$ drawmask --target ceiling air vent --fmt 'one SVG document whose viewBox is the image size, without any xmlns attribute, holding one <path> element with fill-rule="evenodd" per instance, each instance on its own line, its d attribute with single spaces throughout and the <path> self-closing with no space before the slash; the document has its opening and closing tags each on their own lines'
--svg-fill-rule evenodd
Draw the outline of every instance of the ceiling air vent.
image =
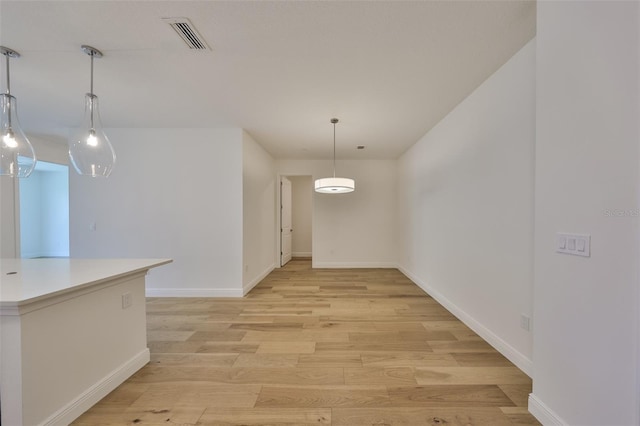
<svg viewBox="0 0 640 426">
<path fill-rule="evenodd" d="M 164 22 L 170 25 L 187 45 L 190 49 L 197 50 L 211 50 L 210 48 L 204 39 L 195 28 L 188 18 L 162 18 Z"/>
</svg>

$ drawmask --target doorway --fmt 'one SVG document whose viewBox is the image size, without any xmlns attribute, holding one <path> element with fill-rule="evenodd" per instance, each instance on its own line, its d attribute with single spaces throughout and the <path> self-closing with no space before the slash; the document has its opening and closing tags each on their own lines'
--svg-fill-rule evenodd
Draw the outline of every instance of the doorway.
<svg viewBox="0 0 640 426">
<path fill-rule="evenodd" d="M 281 187 L 280 197 L 281 201 L 280 228 L 281 259 L 280 266 L 284 266 L 292 259 L 292 234 L 293 230 L 292 217 L 292 201 L 292 183 L 288 178 L 283 176 L 281 179 L 280 189 Z"/>
<path fill-rule="evenodd" d="M 38 161 L 34 170 L 29 177 L 20 181 L 19 189 L 20 233 L 20 257 L 25 258 L 48 257 L 69 257 L 69 167 L 65 165 Z"/>
<path fill-rule="evenodd" d="M 280 208 L 280 266 L 284 266 L 291 258 L 304 258 L 311 259 L 312 255 L 312 211 L 313 181 L 312 176 L 289 176 L 281 176 Z"/>
</svg>

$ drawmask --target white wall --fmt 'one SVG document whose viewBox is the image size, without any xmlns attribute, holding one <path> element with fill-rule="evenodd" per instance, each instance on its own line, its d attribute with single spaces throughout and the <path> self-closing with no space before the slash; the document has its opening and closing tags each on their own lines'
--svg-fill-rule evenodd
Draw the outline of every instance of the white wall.
<svg viewBox="0 0 640 426">
<path fill-rule="evenodd" d="M 312 257 L 312 210 L 313 206 L 312 199 L 314 190 L 312 176 L 288 176 L 292 184 L 292 226 L 294 230 L 292 234 L 292 253 L 293 257 Z"/>
<path fill-rule="evenodd" d="M 243 204 L 242 208 L 243 216 L 243 290 L 245 294 L 274 269 L 276 244 L 275 222 L 276 178 L 273 158 L 258 144 L 252 139 L 250 135 L 243 131 L 242 135 L 243 141 Z"/>
<path fill-rule="evenodd" d="M 71 257 L 173 258 L 174 262 L 147 278 L 147 289 L 150 295 L 165 296 L 242 296 L 243 239 L 242 190 L 243 137 L 241 129 L 106 129 L 118 157 L 114 171 L 108 179 L 93 179 L 70 173 L 70 233 Z M 96 226 L 95 232 L 89 229 L 94 222 Z"/>
<path fill-rule="evenodd" d="M 338 160 L 337 165 L 338 175 L 355 179 L 356 183 L 356 192 L 345 194 L 323 194 L 313 193 L 313 224 L 312 228 L 313 240 L 312 248 L 313 256 L 312 265 L 318 267 L 395 267 L 396 259 L 395 218 L 396 160 Z M 332 160 L 276 160 L 276 167 L 278 175 L 311 175 L 313 179 L 329 176 L 332 172 Z"/>
<path fill-rule="evenodd" d="M 530 409 L 544 424 L 597 425 L 636 425 L 640 423 L 638 291 L 639 240 L 639 137 L 640 97 L 639 40 L 640 2 L 580 2 L 539 2 L 537 30 L 537 118 L 535 240 L 535 316 L 533 395 L 530 400 Z M 556 232 L 591 234 L 591 257 L 585 258 L 554 253 Z"/>
<path fill-rule="evenodd" d="M 30 135 L 28 137 L 34 148 L 38 161 L 42 160 L 46 162 L 65 165 L 69 165 L 68 148 L 67 141 L 55 135 L 49 135 L 45 136 L 41 135 Z M 55 132 L 63 132 L 67 130 L 55 129 L 51 130 Z"/>
<path fill-rule="evenodd" d="M 535 109 L 535 41 L 531 41 L 399 159 L 398 200 L 399 208 L 398 227 L 401 240 L 399 262 L 402 271 L 509 358 L 525 372 L 531 372 L 532 335 L 520 327 L 520 314 L 532 315 L 533 189 L 534 175 Z"/>
</svg>

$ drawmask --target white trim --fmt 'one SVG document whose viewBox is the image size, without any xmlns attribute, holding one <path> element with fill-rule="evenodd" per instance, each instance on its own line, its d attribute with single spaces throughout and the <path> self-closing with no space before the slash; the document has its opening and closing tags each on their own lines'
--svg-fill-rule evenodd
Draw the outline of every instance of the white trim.
<svg viewBox="0 0 640 426">
<path fill-rule="evenodd" d="M 387 269 L 392 268 L 397 268 L 397 264 L 393 262 L 317 262 L 312 259 L 312 268 L 374 268 L 383 268 Z"/>
<path fill-rule="evenodd" d="M 33 258 L 39 258 L 47 256 L 47 254 L 43 252 L 35 251 L 37 252 L 31 252 L 21 253 L 20 256 L 22 258 L 28 258 L 26 259 Z"/>
<path fill-rule="evenodd" d="M 203 288 L 146 288 L 146 297 L 176 297 L 183 298 L 202 297 L 206 298 L 215 297 L 243 297 L 243 290 L 240 288 L 223 288 L 219 289 Z"/>
<path fill-rule="evenodd" d="M 417 277 L 402 267 L 398 266 L 399 270 L 465 324 L 513 363 L 526 374 L 531 378 L 533 364 L 531 360 L 501 338 L 439 292 L 423 282 Z"/>
<path fill-rule="evenodd" d="M 63 425 L 67 425 L 77 418 L 107 395 L 150 361 L 150 353 L 147 347 L 144 350 L 114 370 L 95 384 L 90 387 L 68 404 L 59 410 L 40 424 L 50 426 Z"/>
<path fill-rule="evenodd" d="M 247 294 L 258 284 L 272 272 L 275 268 L 275 264 L 272 264 L 267 268 L 259 275 L 247 284 L 243 286 L 243 297 Z"/>
<path fill-rule="evenodd" d="M 38 251 L 36 252 L 32 252 L 22 253 L 20 257 L 29 259 L 30 258 L 69 258 L 69 253 L 62 251 Z"/>
<path fill-rule="evenodd" d="M 528 409 L 531 414 L 541 423 L 546 426 L 563 426 L 567 424 L 552 410 L 532 393 L 533 394 L 529 394 L 528 403 Z"/>
<path fill-rule="evenodd" d="M 312 252 L 292 252 L 292 257 L 294 258 L 299 257 L 303 257 L 308 258 L 312 257 Z"/>
</svg>

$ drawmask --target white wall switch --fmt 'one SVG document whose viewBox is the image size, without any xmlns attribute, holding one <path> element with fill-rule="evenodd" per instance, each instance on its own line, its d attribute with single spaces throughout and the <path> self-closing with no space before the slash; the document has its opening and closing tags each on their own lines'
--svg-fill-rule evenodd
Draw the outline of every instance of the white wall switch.
<svg viewBox="0 0 640 426">
<path fill-rule="evenodd" d="M 524 314 L 521 314 L 520 323 L 521 328 L 527 331 L 530 331 L 531 326 L 530 321 L 530 317 Z"/>
<path fill-rule="evenodd" d="M 122 294 L 122 309 L 125 309 L 131 307 L 132 303 L 132 296 L 130 292 L 129 292 Z"/>
<path fill-rule="evenodd" d="M 590 235 L 577 234 L 557 233 L 556 238 L 556 252 L 586 257 L 590 257 Z"/>
<path fill-rule="evenodd" d="M 562 236 L 559 236 L 558 243 L 558 248 L 562 249 L 566 249 L 567 241 L 566 237 Z"/>
</svg>

